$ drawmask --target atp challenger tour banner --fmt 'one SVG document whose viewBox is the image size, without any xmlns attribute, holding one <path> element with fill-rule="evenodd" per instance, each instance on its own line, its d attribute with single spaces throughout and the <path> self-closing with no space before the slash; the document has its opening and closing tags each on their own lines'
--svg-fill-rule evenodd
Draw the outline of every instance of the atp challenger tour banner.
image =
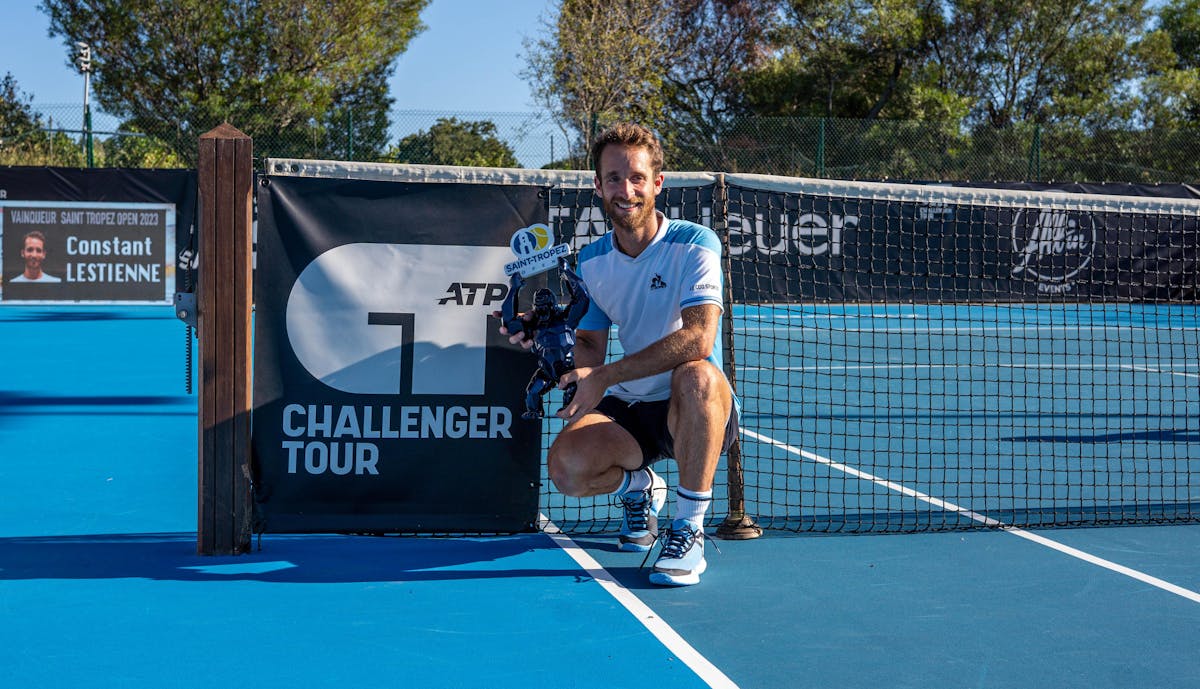
<svg viewBox="0 0 1200 689">
<path fill-rule="evenodd" d="M 39 303 L 171 303 L 176 289 L 176 271 L 190 269 L 190 259 L 178 258 L 186 253 L 193 226 L 196 193 L 194 172 L 185 170 L 153 170 L 22 168 L 0 168 L 0 304 Z"/>
<path fill-rule="evenodd" d="M 456 184 L 421 185 L 405 183 L 270 176 L 260 179 L 255 303 L 253 465 L 258 516 L 265 531 L 431 532 L 458 531 L 512 532 L 531 529 L 536 522 L 540 471 L 540 423 L 522 418 L 525 386 L 537 362 L 529 352 L 509 344 L 491 314 L 500 309 L 509 288 L 504 266 L 515 258 L 509 244 L 515 230 L 546 222 L 546 204 L 538 187 Z"/>
</svg>

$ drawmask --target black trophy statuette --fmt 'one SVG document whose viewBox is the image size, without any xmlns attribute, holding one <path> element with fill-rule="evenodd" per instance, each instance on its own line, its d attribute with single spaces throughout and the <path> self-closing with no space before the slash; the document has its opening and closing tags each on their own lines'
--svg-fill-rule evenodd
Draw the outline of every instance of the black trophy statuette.
<svg viewBox="0 0 1200 689">
<path fill-rule="evenodd" d="M 574 332 L 591 302 L 582 279 L 570 269 L 566 257 L 559 260 L 560 278 L 564 281 L 571 296 L 569 304 L 559 304 L 555 293 L 546 288 L 538 289 L 535 294 L 533 310 L 522 315 L 518 301 L 520 289 L 526 282 L 518 272 L 511 275 L 509 292 L 503 303 L 502 316 L 505 327 L 510 334 L 524 333 L 533 342 L 532 351 L 537 357 L 538 366 L 526 387 L 526 410 L 522 417 L 528 419 L 544 418 L 543 396 L 557 385 L 562 375 L 574 368 L 573 349 L 576 341 Z M 564 390 L 563 405 L 569 404 L 576 390 L 575 384 L 571 382 Z"/>
</svg>

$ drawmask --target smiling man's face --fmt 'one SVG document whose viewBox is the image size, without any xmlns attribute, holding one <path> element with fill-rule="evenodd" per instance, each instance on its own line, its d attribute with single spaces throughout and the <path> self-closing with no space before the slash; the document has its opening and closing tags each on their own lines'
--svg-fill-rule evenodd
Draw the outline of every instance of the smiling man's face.
<svg viewBox="0 0 1200 689">
<path fill-rule="evenodd" d="M 596 180 L 596 188 L 602 199 L 604 210 L 616 228 L 632 232 L 649 231 L 652 235 L 658 229 L 655 214 L 655 199 L 662 188 L 663 176 L 653 170 L 651 155 L 645 147 L 611 144 L 604 148 L 599 161 L 600 176 Z"/>
</svg>

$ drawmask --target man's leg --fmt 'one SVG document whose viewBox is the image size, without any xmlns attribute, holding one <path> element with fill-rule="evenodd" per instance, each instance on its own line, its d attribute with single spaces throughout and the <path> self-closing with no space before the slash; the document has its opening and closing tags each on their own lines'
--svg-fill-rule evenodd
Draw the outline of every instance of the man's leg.
<svg viewBox="0 0 1200 689">
<path fill-rule="evenodd" d="M 626 472 L 638 469 L 642 463 L 642 450 L 632 435 L 605 415 L 592 411 L 564 428 L 555 439 L 548 453 L 548 474 L 560 492 L 573 497 L 587 497 L 611 493 L 622 485 Z"/>
<path fill-rule="evenodd" d="M 674 370 L 672 378 L 672 393 L 668 424 L 673 440 L 675 459 L 679 469 L 679 486 L 698 493 L 711 491 L 722 448 L 726 428 L 732 409 L 732 393 L 724 374 L 707 360 L 682 365 Z"/>
<path fill-rule="evenodd" d="M 649 468 L 639 468 L 644 460 L 642 449 L 632 434 L 604 414 L 593 412 L 566 427 L 556 438 L 548 454 L 548 474 L 560 492 L 575 497 L 585 497 L 606 494 L 618 495 L 623 507 L 623 519 L 618 541 L 619 550 L 644 552 L 650 549 L 658 536 L 657 516 L 666 499 L 666 483 Z"/>
<path fill-rule="evenodd" d="M 671 404 L 667 422 L 673 439 L 674 452 L 680 475 L 674 519 L 667 533 L 666 542 L 650 576 L 650 582 L 665 585 L 689 585 L 697 583 L 706 566 L 703 551 L 703 521 L 712 498 L 713 479 L 722 449 L 726 426 L 732 411 L 732 393 L 723 373 L 706 360 L 682 365 L 673 371 Z"/>
</svg>

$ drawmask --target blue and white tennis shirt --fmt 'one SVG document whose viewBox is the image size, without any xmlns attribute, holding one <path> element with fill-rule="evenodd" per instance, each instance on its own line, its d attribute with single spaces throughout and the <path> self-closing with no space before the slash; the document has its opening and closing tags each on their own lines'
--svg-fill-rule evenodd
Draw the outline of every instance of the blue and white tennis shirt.
<svg viewBox="0 0 1200 689">
<path fill-rule="evenodd" d="M 721 245 L 715 233 L 709 228 L 684 220 L 666 219 L 659 213 L 660 229 L 648 247 L 634 259 L 615 248 L 612 231 L 584 247 L 579 251 L 578 270 L 588 289 L 592 304 L 577 328 L 588 330 L 607 330 L 615 323 L 618 327 L 618 339 L 626 355 L 635 353 L 682 327 L 681 312 L 683 308 L 708 303 L 723 308 L 722 296 Z M 624 382 L 609 389 L 609 393 L 627 401 L 666 400 L 670 395 L 671 371 L 648 377 Z M 720 328 L 708 359 L 721 370 Z"/>
</svg>

